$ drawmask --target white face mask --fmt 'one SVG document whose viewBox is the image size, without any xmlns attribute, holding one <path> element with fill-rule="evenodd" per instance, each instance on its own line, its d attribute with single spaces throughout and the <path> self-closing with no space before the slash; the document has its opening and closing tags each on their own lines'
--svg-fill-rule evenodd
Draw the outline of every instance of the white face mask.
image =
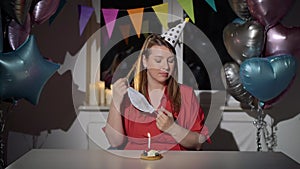
<svg viewBox="0 0 300 169">
<path fill-rule="evenodd" d="M 127 90 L 129 98 L 134 107 L 135 107 L 141 111 L 146 112 L 148 112 L 152 114 L 154 112 L 156 112 L 152 105 L 150 104 L 144 96 L 144 95 L 137 91 L 131 87 L 130 86 Z"/>
</svg>

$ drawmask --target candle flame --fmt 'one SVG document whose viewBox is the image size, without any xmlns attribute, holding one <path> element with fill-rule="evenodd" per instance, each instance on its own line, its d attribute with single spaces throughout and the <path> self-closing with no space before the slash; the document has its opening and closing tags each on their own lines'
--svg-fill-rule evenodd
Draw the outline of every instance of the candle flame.
<svg viewBox="0 0 300 169">
<path fill-rule="evenodd" d="M 150 133 L 148 131 L 147 135 L 150 139 L 151 136 Z"/>
</svg>

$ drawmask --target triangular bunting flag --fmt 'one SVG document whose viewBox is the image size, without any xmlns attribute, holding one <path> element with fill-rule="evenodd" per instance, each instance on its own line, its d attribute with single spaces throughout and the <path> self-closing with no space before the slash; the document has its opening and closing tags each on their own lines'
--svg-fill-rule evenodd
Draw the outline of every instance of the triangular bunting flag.
<svg viewBox="0 0 300 169">
<path fill-rule="evenodd" d="M 167 30 L 168 28 L 168 3 L 166 3 L 162 4 L 153 6 L 152 7 L 157 16 L 163 27 Z"/>
<path fill-rule="evenodd" d="M 140 38 L 141 26 L 142 26 L 143 12 L 144 8 L 138 8 L 134 9 L 131 9 L 127 10 L 128 13 L 135 29 L 137 34 L 138 38 Z"/>
<path fill-rule="evenodd" d="M 217 12 L 216 5 L 215 6 L 215 1 L 213 0 L 205 0 L 213 9 L 216 13 Z"/>
<path fill-rule="evenodd" d="M 128 46 L 128 39 L 130 31 L 130 25 L 128 24 L 124 25 L 120 25 L 119 28 L 121 32 L 121 35 L 122 33 L 124 40 L 125 38 L 125 42 Z"/>
<path fill-rule="evenodd" d="M 149 22 L 150 21 L 147 20 L 143 21 L 142 27 L 142 31 L 145 37 L 145 39 L 148 35 L 149 31 Z"/>
<path fill-rule="evenodd" d="M 85 28 L 88 22 L 91 17 L 92 14 L 94 10 L 94 8 L 86 6 L 83 6 L 79 5 L 78 7 L 79 13 L 79 23 L 80 35 L 82 35 L 83 31 Z"/>
<path fill-rule="evenodd" d="M 185 11 L 190 18 L 193 22 L 194 24 L 195 22 L 194 11 L 193 4 L 193 0 L 177 0 L 178 2 Z"/>
<path fill-rule="evenodd" d="M 101 9 L 100 11 L 101 1 L 97 0 L 92 0 L 92 5 L 95 11 L 96 19 L 97 23 L 99 23 L 100 25 L 101 17 L 100 13 Z"/>
<path fill-rule="evenodd" d="M 106 26 L 106 28 L 108 33 L 108 37 L 111 38 L 112 32 L 114 28 L 115 23 L 117 15 L 118 15 L 118 11 L 120 10 L 116 9 L 102 9 L 102 11 L 104 19 Z"/>
</svg>

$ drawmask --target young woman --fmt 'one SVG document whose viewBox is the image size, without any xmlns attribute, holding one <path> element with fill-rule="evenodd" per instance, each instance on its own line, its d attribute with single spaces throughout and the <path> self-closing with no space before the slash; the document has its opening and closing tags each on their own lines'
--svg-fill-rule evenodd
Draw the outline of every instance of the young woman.
<svg viewBox="0 0 300 169">
<path fill-rule="evenodd" d="M 187 86 L 178 84 L 176 80 L 177 74 L 177 62 L 175 48 L 163 38 L 159 35 L 151 34 L 145 41 L 135 66 L 135 75 L 132 84 L 134 88 L 145 96 L 158 113 L 141 112 L 132 105 L 127 95 L 128 79 L 124 78 L 118 79 L 113 85 L 113 101 L 111 105 L 105 129 L 106 136 L 112 147 L 118 147 L 122 145 L 126 149 L 144 150 L 148 148 L 148 135 L 151 134 L 151 149 L 160 150 L 200 150 L 201 146 L 208 138 L 208 132 L 204 125 L 204 114 L 194 93 L 192 88 Z"/>
</svg>

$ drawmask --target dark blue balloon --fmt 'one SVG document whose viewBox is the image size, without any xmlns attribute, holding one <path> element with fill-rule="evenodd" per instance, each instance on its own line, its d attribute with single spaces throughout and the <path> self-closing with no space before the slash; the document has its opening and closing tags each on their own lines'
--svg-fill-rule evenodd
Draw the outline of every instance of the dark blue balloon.
<svg viewBox="0 0 300 169">
<path fill-rule="evenodd" d="M 0 53 L 0 97 L 2 100 L 11 98 L 15 99 L 19 99 L 23 98 L 27 100 L 31 103 L 35 105 L 38 103 L 39 97 L 41 93 L 42 89 L 47 81 L 57 70 L 60 66 L 45 59 L 43 57 L 40 53 L 33 35 L 31 35 L 21 46 L 14 51 L 6 53 Z"/>
<path fill-rule="evenodd" d="M 240 79 L 245 89 L 254 96 L 261 101 L 265 102 L 270 100 L 276 97 L 282 93 L 288 86 L 292 80 L 296 73 L 296 66 L 297 68 L 296 60 L 293 56 L 289 55 L 279 55 L 275 56 L 271 56 L 264 58 L 251 58 L 244 61 L 240 66 Z"/>
</svg>

